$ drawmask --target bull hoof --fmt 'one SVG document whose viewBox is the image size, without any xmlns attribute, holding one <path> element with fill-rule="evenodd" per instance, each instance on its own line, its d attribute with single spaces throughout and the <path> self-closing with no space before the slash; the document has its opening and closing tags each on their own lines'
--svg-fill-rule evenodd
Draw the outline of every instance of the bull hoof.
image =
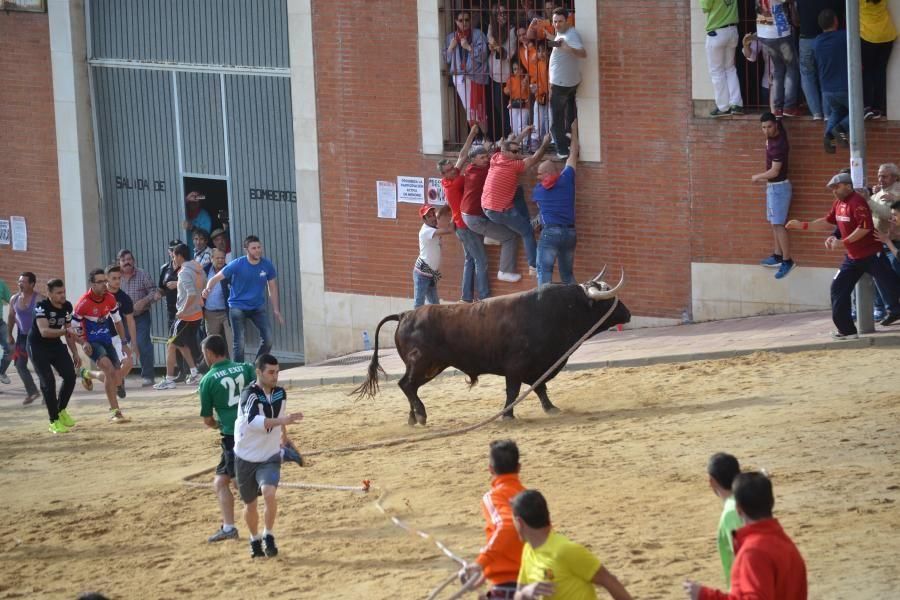
<svg viewBox="0 0 900 600">
<path fill-rule="evenodd" d="M 408 425 L 413 427 L 417 425 L 416 415 L 412 412 L 410 412 L 408 419 Z"/>
<path fill-rule="evenodd" d="M 552 406 L 544 410 L 545 414 L 552 415 L 557 415 L 561 413 L 560 409 L 554 406 Z"/>
<path fill-rule="evenodd" d="M 515 414 L 505 413 L 502 417 L 503 422 L 504 421 L 513 421 L 517 418 L 513 415 Z"/>
<path fill-rule="evenodd" d="M 422 414 L 417 414 L 415 415 L 415 419 L 419 425 L 425 426 L 426 424 L 427 416 Z"/>
</svg>

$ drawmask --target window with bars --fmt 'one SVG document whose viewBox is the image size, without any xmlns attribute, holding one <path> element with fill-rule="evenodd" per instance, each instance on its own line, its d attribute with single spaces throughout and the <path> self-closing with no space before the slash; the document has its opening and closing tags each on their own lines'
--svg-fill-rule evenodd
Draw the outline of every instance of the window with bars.
<svg viewBox="0 0 900 600">
<path fill-rule="evenodd" d="M 512 133 L 516 134 L 529 125 L 535 126 L 531 140 L 525 142 L 536 146 L 541 137 L 549 131 L 549 57 L 555 33 L 551 24 L 552 11 L 559 7 L 568 9 L 570 23 L 574 23 L 574 0 L 543 2 L 528 0 L 445 0 L 440 7 L 443 101 L 445 106 L 444 149 L 452 151 L 461 148 L 472 124 L 477 123 L 485 139 L 494 141 Z"/>
</svg>

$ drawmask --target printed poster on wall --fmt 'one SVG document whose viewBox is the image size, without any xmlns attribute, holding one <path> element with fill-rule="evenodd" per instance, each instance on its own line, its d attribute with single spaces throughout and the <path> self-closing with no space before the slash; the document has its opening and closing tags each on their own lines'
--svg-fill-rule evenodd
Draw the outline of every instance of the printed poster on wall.
<svg viewBox="0 0 900 600">
<path fill-rule="evenodd" d="M 10 220 L 0 220 L 0 245 L 10 245 L 11 241 Z"/>
<path fill-rule="evenodd" d="M 442 205 L 447 203 L 444 193 L 443 187 L 441 184 L 441 179 L 437 178 L 428 178 L 427 203 L 435 205 Z"/>
<path fill-rule="evenodd" d="M 397 176 L 397 198 L 399 202 L 413 203 L 420 204 L 424 204 L 424 178 L 420 177 Z"/>
<path fill-rule="evenodd" d="M 12 250 L 17 251 L 27 251 L 27 231 L 25 218 L 20 216 L 11 216 L 11 224 Z"/>
<path fill-rule="evenodd" d="M 397 197 L 396 185 L 390 181 L 376 181 L 378 218 L 396 219 Z"/>
</svg>

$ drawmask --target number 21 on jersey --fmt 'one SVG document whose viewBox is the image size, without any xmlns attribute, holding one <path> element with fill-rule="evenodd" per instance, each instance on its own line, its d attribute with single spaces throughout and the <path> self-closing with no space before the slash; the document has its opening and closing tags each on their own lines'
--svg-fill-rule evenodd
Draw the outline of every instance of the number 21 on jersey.
<svg viewBox="0 0 900 600">
<path fill-rule="evenodd" d="M 220 381 L 221 385 L 227 389 L 229 394 L 229 400 L 228 405 L 233 406 L 239 404 L 241 393 L 245 384 L 243 372 L 235 377 L 223 377 Z"/>
</svg>

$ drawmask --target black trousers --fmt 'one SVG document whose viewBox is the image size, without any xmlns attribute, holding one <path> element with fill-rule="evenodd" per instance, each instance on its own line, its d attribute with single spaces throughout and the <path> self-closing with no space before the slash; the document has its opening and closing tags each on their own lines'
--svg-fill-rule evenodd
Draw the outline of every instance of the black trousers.
<svg viewBox="0 0 900 600">
<path fill-rule="evenodd" d="M 490 140 L 495 141 L 510 133 L 509 113 L 506 107 L 509 101 L 509 97 L 503 91 L 504 84 L 495 81 L 491 78 L 488 90 L 488 125 L 489 131 L 485 132 Z"/>
<path fill-rule="evenodd" d="M 863 76 L 863 88 L 864 106 L 879 109 L 883 114 L 886 110 L 886 70 L 894 42 L 876 43 L 871 43 L 861 39 L 861 57 Z"/>
<path fill-rule="evenodd" d="M 31 359 L 39 378 L 41 391 L 47 408 L 50 422 L 56 421 L 59 417 L 59 412 L 67 407 L 69 401 L 75 386 L 76 378 L 73 361 L 65 344 L 46 344 L 39 343 L 30 345 Z M 56 379 L 53 372 L 54 368 L 63 381 L 58 397 L 56 391 Z"/>
<path fill-rule="evenodd" d="M 577 118 L 576 95 L 578 85 L 570 87 L 551 85 L 550 96 L 550 123 L 553 140 L 560 154 L 568 155 L 570 142 L 565 133 L 571 132 L 572 123 Z"/>
<path fill-rule="evenodd" d="M 845 335 L 857 334 L 857 330 L 851 315 L 851 293 L 854 287 L 864 273 L 870 274 L 874 279 L 879 292 L 883 298 L 890 314 L 900 314 L 900 279 L 891 267 L 883 251 L 863 259 L 851 259 L 847 255 L 831 285 L 832 319 L 839 332 Z"/>
</svg>

